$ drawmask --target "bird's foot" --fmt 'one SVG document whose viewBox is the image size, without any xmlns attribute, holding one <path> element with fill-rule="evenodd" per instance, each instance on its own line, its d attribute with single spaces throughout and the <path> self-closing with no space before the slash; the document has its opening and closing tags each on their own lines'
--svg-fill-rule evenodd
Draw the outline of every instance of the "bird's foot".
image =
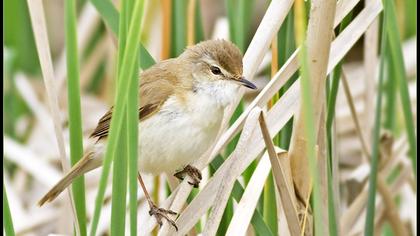
<svg viewBox="0 0 420 236">
<path fill-rule="evenodd" d="M 177 213 L 173 211 L 162 208 L 157 207 L 156 205 L 152 204 L 150 207 L 149 215 L 153 215 L 156 219 L 156 220 L 160 227 L 162 226 L 162 218 L 166 219 L 175 229 L 177 232 L 178 230 L 178 228 L 174 220 L 173 220 L 167 215 L 177 215 Z"/>
<path fill-rule="evenodd" d="M 201 171 L 198 169 L 190 165 L 187 165 L 183 170 L 178 172 L 174 174 L 174 176 L 181 180 L 183 180 L 187 174 L 189 176 L 193 179 L 192 180 L 187 182 L 195 188 L 198 188 L 200 182 L 202 178 Z"/>
</svg>

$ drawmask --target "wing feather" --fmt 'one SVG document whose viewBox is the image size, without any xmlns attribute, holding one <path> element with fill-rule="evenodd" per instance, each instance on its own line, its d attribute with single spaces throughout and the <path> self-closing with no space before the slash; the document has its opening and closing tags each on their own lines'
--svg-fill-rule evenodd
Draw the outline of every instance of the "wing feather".
<svg viewBox="0 0 420 236">
<path fill-rule="evenodd" d="M 143 121 L 149 118 L 158 112 L 167 99 L 177 91 L 175 84 L 179 83 L 178 78 L 166 70 L 165 63 L 171 63 L 172 60 L 168 60 L 158 64 L 143 72 L 140 76 L 139 101 L 139 121 Z M 91 137 L 101 139 L 108 136 L 109 129 L 113 110 L 113 106 L 99 121 L 97 126 L 90 136 Z"/>
</svg>

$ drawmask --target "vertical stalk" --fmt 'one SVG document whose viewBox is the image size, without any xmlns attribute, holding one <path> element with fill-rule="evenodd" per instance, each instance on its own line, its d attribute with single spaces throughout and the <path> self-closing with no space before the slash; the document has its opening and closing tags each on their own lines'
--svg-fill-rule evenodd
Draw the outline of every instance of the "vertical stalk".
<svg viewBox="0 0 420 236">
<path fill-rule="evenodd" d="M 316 152 L 317 136 L 320 125 L 321 115 L 324 105 L 325 88 L 324 79 L 326 75 L 332 36 L 333 30 L 333 23 L 336 5 L 336 0 L 326 1 L 314 1 L 311 1 L 311 8 L 306 41 L 304 35 L 306 31 L 306 19 L 304 1 L 295 1 L 296 40 L 301 47 L 300 55 L 301 67 L 301 106 L 294 125 L 292 140 L 289 151 L 293 178 L 297 187 L 297 193 L 304 199 L 309 199 L 312 188 L 313 211 L 314 217 L 315 235 L 323 235 L 324 229 L 322 226 L 327 222 L 322 222 L 322 213 L 324 210 L 321 206 L 320 178 L 316 156 L 324 151 Z M 324 30 L 319 30 L 319 25 L 322 25 Z M 326 163 L 320 163 L 320 165 L 326 165 Z"/>
<path fill-rule="evenodd" d="M 120 136 L 120 131 L 123 124 L 125 112 L 125 107 L 128 97 L 129 86 L 132 85 L 133 78 L 132 73 L 137 66 L 133 58 L 138 56 L 139 48 L 140 32 L 141 28 L 137 26 L 141 23 L 143 7 L 143 1 L 140 0 L 135 2 L 127 36 L 127 42 L 124 51 L 124 56 L 122 57 L 121 68 L 118 69 L 118 81 L 124 80 L 124 82 L 118 83 L 118 89 L 114 108 L 110 126 L 110 130 L 103 164 L 103 169 L 100 181 L 97 197 L 95 203 L 95 208 L 90 235 L 96 235 L 96 232 L 98 224 L 108 177 L 112 160 L 116 150 Z"/>
<path fill-rule="evenodd" d="M 385 16 L 387 19 L 387 27 L 385 28 L 390 45 L 390 50 L 392 63 L 394 67 L 394 75 L 396 79 L 399 90 L 402 106 L 406 128 L 409 146 L 409 155 L 411 158 L 413 170 L 415 177 L 417 174 L 417 145 L 414 121 L 413 120 L 413 114 L 411 110 L 411 104 L 409 95 L 407 78 L 402 51 L 402 48 L 400 38 L 398 31 L 394 2 L 391 0 L 384 0 L 384 6 Z"/>
<path fill-rule="evenodd" d="M 114 154 L 113 161 L 112 193 L 111 224 L 110 229 L 111 235 L 120 235 L 124 234 L 125 228 L 125 213 L 126 205 L 127 183 L 127 176 L 128 150 L 129 146 L 127 141 L 128 137 L 128 119 L 127 115 L 128 111 L 123 115 L 124 123 L 120 129 L 122 134 L 118 140 L 118 146 L 116 152 L 118 155 Z M 132 7 L 132 2 L 129 0 L 123 0 L 121 3 L 121 11 L 119 24 L 118 51 L 117 71 L 116 72 L 117 82 L 116 93 L 118 93 L 118 89 L 120 88 L 123 81 L 119 76 L 121 72 L 120 70 L 125 47 L 127 39 L 128 24 Z"/>
<path fill-rule="evenodd" d="M 332 164 L 333 160 L 332 141 L 332 129 L 333 121 L 335 114 L 335 109 L 336 101 L 342 68 L 342 61 L 340 61 L 334 69 L 330 76 L 331 84 L 331 88 L 329 91 L 327 101 L 328 102 L 327 109 L 326 129 L 327 139 L 327 171 L 328 191 L 328 195 L 329 203 L 328 207 L 329 225 L 329 230 L 331 235 L 338 235 L 337 222 L 335 204 L 334 200 L 335 200 L 333 188 L 333 179 L 335 175 L 333 171 Z M 352 13 L 349 13 L 343 20 L 340 25 L 339 32 L 340 34 L 344 29 L 351 21 L 352 17 Z"/>
<path fill-rule="evenodd" d="M 277 208 L 276 195 L 275 191 L 273 175 L 271 171 L 267 178 L 264 188 L 263 195 L 263 214 L 264 220 L 270 228 L 272 232 L 278 232 L 277 217 Z M 278 70 L 279 59 L 278 38 L 278 34 L 273 40 L 271 46 L 272 55 L 271 68 L 271 78 Z M 279 92 L 267 103 L 269 109 L 278 101 L 279 97 Z M 280 141 L 279 135 L 274 137 L 274 142 L 277 146 Z"/>
<path fill-rule="evenodd" d="M 374 226 L 375 210 L 375 203 L 376 197 L 378 165 L 379 145 L 381 122 L 382 95 L 382 89 L 384 78 L 384 68 L 386 52 L 387 37 L 386 33 L 387 21 L 386 11 L 384 19 L 383 17 L 382 30 L 381 55 L 379 73 L 379 80 L 375 113 L 375 120 L 374 127 L 372 144 L 371 165 L 371 169 L 369 177 L 369 186 L 368 195 L 367 210 L 364 235 L 367 236 L 373 235 Z"/>
<path fill-rule="evenodd" d="M 81 118 L 80 89 L 79 66 L 79 62 L 77 46 L 76 12 L 76 2 L 73 0 L 66 0 L 65 5 L 66 32 L 65 37 L 67 64 L 68 98 L 68 102 L 70 141 L 70 154 L 71 164 L 74 165 L 83 157 L 83 149 L 82 122 Z M 87 235 L 86 224 L 85 187 L 84 182 L 84 177 L 82 176 L 73 181 L 72 188 L 74 196 L 74 203 L 76 211 L 80 235 Z"/>
</svg>

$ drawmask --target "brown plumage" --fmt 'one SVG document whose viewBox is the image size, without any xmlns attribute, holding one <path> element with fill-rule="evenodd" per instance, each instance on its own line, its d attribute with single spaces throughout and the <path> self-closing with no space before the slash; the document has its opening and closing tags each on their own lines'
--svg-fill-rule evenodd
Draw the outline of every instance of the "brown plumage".
<svg viewBox="0 0 420 236">
<path fill-rule="evenodd" d="M 190 89 L 192 85 L 191 81 L 186 80 L 182 81 L 172 72 L 167 69 L 169 65 L 174 63 L 174 59 L 170 59 L 157 64 L 140 74 L 139 97 L 139 121 L 142 121 L 152 116 L 155 112 L 159 111 L 159 109 L 170 96 L 175 93 L 181 94 L 183 89 Z M 97 126 L 89 137 L 101 139 L 108 135 L 110 123 L 112 115 L 113 107 L 112 107 L 99 121 Z M 181 83 L 184 86 L 180 86 Z"/>
<path fill-rule="evenodd" d="M 233 78 L 236 79 L 242 75 L 243 69 L 242 59 L 242 55 L 239 49 L 232 43 L 228 41 L 221 39 L 214 40 L 210 40 L 201 42 L 193 46 L 188 48 L 190 50 L 184 53 L 191 57 L 191 54 L 195 54 L 198 61 L 203 55 L 207 55 L 219 63 L 221 67 L 228 71 L 230 74 L 234 75 Z M 223 51 L 223 53 L 219 52 Z"/>
</svg>

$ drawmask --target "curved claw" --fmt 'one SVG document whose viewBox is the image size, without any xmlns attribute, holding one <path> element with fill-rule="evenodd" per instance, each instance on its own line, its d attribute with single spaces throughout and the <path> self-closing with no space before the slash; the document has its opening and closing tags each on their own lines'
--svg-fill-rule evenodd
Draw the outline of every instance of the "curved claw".
<svg viewBox="0 0 420 236">
<path fill-rule="evenodd" d="M 173 215 L 177 215 L 177 213 L 171 210 L 169 210 L 162 208 L 158 208 L 157 206 L 153 205 L 152 205 L 148 215 L 155 216 L 156 220 L 160 227 L 162 226 L 162 218 L 166 219 L 175 229 L 177 232 L 178 230 L 178 228 L 175 222 L 175 221 L 170 218 L 169 218 L 168 214 Z"/>
</svg>

